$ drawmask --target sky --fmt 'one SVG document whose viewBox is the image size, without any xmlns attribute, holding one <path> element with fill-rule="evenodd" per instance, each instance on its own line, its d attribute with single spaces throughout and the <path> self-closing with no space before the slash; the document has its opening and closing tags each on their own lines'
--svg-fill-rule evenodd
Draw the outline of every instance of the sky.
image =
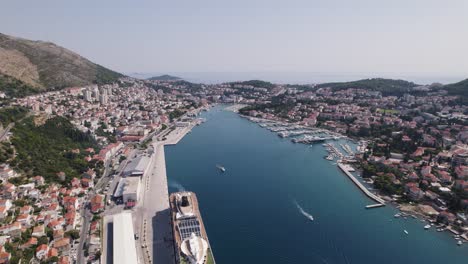
<svg viewBox="0 0 468 264">
<path fill-rule="evenodd" d="M 148 1 L 92 0 L 69 1 L 57 0 L 26 1 L 22 0 L 1 0 L 0 19 L 0 32 L 29 39 L 50 41 L 74 51 L 99 64 L 124 73 L 207 73 L 211 72 L 226 73 L 232 72 L 241 73 L 265 72 L 276 73 L 321 73 L 325 74 L 398 75 L 468 76 L 468 0 L 460 0 L 266 0 L 197 0 Z"/>
</svg>

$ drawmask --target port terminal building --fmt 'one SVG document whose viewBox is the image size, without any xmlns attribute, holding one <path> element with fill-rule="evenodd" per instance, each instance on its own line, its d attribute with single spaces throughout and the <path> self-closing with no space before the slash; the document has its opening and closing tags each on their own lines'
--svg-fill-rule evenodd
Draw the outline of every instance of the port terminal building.
<svg viewBox="0 0 468 264">
<path fill-rule="evenodd" d="M 151 160 L 150 157 L 146 156 L 145 154 L 134 159 L 129 163 L 128 163 L 123 172 L 123 176 L 126 177 L 140 177 L 146 174 L 150 167 Z"/>
<path fill-rule="evenodd" d="M 127 204 L 133 202 L 137 202 L 139 198 L 139 195 L 141 187 L 141 181 L 139 177 L 128 177 L 126 178 L 121 178 L 113 195 L 114 198 L 121 198 L 123 202 L 123 203 Z"/>
</svg>

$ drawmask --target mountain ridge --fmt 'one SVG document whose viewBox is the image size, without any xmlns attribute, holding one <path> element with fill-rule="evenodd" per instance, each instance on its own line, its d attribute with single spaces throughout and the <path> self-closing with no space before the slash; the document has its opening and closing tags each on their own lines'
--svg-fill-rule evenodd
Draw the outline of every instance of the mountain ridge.
<svg viewBox="0 0 468 264">
<path fill-rule="evenodd" d="M 11 78 L 29 87 L 31 91 L 43 91 L 61 89 L 66 87 L 87 85 L 95 83 L 100 84 L 113 82 L 124 76 L 117 72 L 110 70 L 83 57 L 77 53 L 55 44 L 51 42 L 36 40 L 30 40 L 0 33 L 0 78 Z M 12 88 L 8 89 L 3 85 L 0 90 L 8 92 L 12 95 L 16 95 Z"/>
</svg>

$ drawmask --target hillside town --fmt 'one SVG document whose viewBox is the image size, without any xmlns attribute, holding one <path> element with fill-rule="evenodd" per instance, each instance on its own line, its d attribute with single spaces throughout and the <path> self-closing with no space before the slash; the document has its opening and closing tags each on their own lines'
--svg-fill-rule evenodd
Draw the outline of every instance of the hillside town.
<svg viewBox="0 0 468 264">
<path fill-rule="evenodd" d="M 185 119 L 180 117 L 186 113 L 207 105 L 207 100 L 187 93 L 170 83 L 161 83 L 165 90 L 152 88 L 157 82 L 147 83 L 124 77 L 119 83 L 97 86 L 75 87 L 38 94 L 14 100 L 10 106 L 26 108 L 38 127 L 57 117 L 63 117 L 69 120 L 78 131 L 84 135 L 90 135 L 97 142 L 96 147 L 80 148 L 65 150 L 85 161 L 85 169 L 77 176 L 72 177 L 63 171 L 55 171 L 52 176 L 40 175 L 29 176 L 30 172 L 23 171 L 16 166 L 12 158 L 0 165 L 0 177 L 2 183 L 0 189 L 0 263 L 61 263 L 100 263 L 102 251 L 102 214 L 110 204 L 125 204 L 121 207 L 132 208 L 135 204 L 137 197 L 128 198 L 134 179 L 130 178 L 122 181 L 120 176 L 125 177 L 129 171 L 134 174 L 139 170 L 145 170 L 148 162 L 142 153 L 153 136 L 165 131 L 169 132 L 176 126 L 186 126 Z M 14 127 L 13 123 L 2 128 L 2 144 L 10 145 L 10 140 L 15 138 Z M 120 199 L 114 199 L 114 189 L 121 193 Z M 139 181 L 133 184 L 133 192 L 141 185 Z M 127 196 L 122 200 L 122 194 Z"/>
<path fill-rule="evenodd" d="M 408 213 L 422 216 L 438 224 L 441 229 L 449 229 L 456 235 L 466 236 L 468 229 L 468 128 L 467 120 L 468 107 L 460 97 L 430 86 L 418 86 L 400 94 L 389 94 L 371 89 L 353 88 L 337 89 L 312 85 L 278 85 L 260 81 L 237 82 L 212 85 L 196 84 L 179 80 L 140 80 L 126 77 L 113 84 L 74 87 L 32 95 L 10 101 L 10 106 L 28 110 L 14 122 L 2 122 L 1 142 L 7 151 L 0 168 L 1 185 L 0 190 L 0 263 L 17 263 L 24 260 L 34 263 L 100 263 L 107 242 L 103 240 L 103 223 L 108 216 L 134 208 L 140 199 L 140 193 L 146 184 L 143 179 L 153 165 L 153 138 L 163 139 L 172 130 L 192 126 L 194 113 L 215 103 L 239 105 L 241 115 L 325 130 L 357 140 L 366 142 L 366 148 L 356 154 L 354 166 L 358 168 L 366 181 L 374 186 L 385 199 L 399 204 Z M 16 161 L 14 152 L 21 154 L 21 150 L 15 139 L 21 132 L 20 120 L 31 118 L 35 126 L 43 126 L 60 116 L 70 122 L 76 130 L 72 134 L 85 142 L 75 149 L 63 149 L 72 160 L 80 160 L 72 164 L 73 170 L 55 171 L 45 170 L 45 175 L 33 174 L 41 165 L 31 168 Z M 145 249 L 143 240 L 139 245 Z"/>
<path fill-rule="evenodd" d="M 301 125 L 305 127 L 322 128 L 344 135 L 356 140 L 365 140 L 367 148 L 356 155 L 355 166 L 359 168 L 365 181 L 374 186 L 388 201 L 397 202 L 406 213 L 421 216 L 439 225 L 439 230 L 450 229 L 456 238 L 464 234 L 465 240 L 468 226 L 468 107 L 459 96 L 447 94 L 445 90 L 434 89 L 430 86 L 418 86 L 407 92 L 396 95 L 383 95 L 382 92 L 356 88 L 336 89 L 329 87 L 302 90 L 293 87 L 283 89 L 284 93 L 267 96 L 255 92 L 245 95 L 255 99 L 255 103 L 251 104 L 251 99 L 238 101 L 249 105 L 239 111 L 244 115 L 269 120 Z"/>
</svg>

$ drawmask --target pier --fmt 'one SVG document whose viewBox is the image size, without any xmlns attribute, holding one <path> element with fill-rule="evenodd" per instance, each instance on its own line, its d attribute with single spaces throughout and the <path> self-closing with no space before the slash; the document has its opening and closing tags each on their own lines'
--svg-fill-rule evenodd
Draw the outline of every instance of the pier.
<svg viewBox="0 0 468 264">
<path fill-rule="evenodd" d="M 385 206 L 385 201 L 381 198 L 371 192 L 360 182 L 350 173 L 342 163 L 338 163 L 338 167 L 354 182 L 354 184 L 360 188 L 364 194 L 365 194 L 370 198 L 378 202 L 378 204 L 370 205 L 366 206 L 367 209 L 374 208 L 382 206 Z"/>
<path fill-rule="evenodd" d="M 141 250 L 139 250 L 139 258 L 142 263 L 163 263 L 174 264 L 175 260 L 169 198 L 164 147 L 167 145 L 175 145 L 195 126 L 201 121 L 199 120 L 193 120 L 188 126 L 180 127 L 168 128 L 164 134 L 158 137 L 165 139 L 160 141 L 154 137 L 152 145 L 155 152 L 151 157 L 151 161 L 148 175 L 144 176 L 142 180 L 144 186 L 140 191 L 140 197 L 142 197 L 133 214 L 135 228 L 141 235 Z"/>
</svg>

